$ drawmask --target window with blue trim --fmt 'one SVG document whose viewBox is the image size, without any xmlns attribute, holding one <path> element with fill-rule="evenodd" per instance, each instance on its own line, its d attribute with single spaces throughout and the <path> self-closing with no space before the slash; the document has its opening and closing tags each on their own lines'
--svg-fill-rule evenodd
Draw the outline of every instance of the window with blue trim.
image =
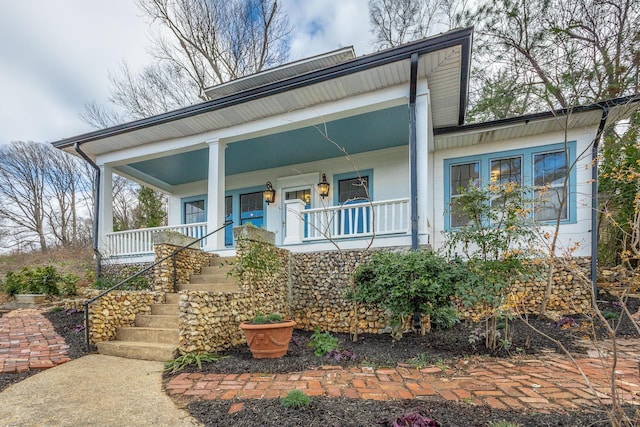
<svg viewBox="0 0 640 427">
<path fill-rule="evenodd" d="M 444 160 L 445 180 L 445 206 L 450 207 L 445 214 L 445 229 L 463 226 L 469 221 L 464 215 L 456 209 L 456 200 L 465 189 L 472 185 L 478 186 L 488 182 L 503 184 L 510 182 L 515 182 L 525 186 L 533 187 L 532 195 L 534 208 L 534 219 L 540 222 L 555 221 L 559 216 L 562 222 L 575 222 L 576 210 L 575 187 L 575 169 L 569 170 L 569 165 L 575 162 L 575 141 L 568 142 L 568 150 L 565 154 L 564 144 L 556 144 L 520 150 L 513 150 Z M 565 197 L 564 180 L 569 172 L 568 189 L 569 193 L 565 204 L 560 203 Z"/>
<path fill-rule="evenodd" d="M 182 223 L 184 224 L 199 223 L 207 221 L 206 210 L 206 196 L 196 196 L 182 199 Z"/>
</svg>

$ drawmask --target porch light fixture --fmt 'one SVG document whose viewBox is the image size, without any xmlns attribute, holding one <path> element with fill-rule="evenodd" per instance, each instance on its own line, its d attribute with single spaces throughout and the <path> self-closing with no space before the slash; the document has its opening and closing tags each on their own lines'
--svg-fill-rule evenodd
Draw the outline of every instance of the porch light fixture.
<svg viewBox="0 0 640 427">
<path fill-rule="evenodd" d="M 329 195 L 329 191 L 330 185 L 327 181 L 326 176 L 323 172 L 322 177 L 322 181 L 316 185 L 318 185 L 318 190 L 319 194 L 323 199 Z"/>
<path fill-rule="evenodd" d="M 263 192 L 264 201 L 269 205 L 275 201 L 275 190 L 274 190 L 270 181 L 269 180 L 266 184 L 266 188 Z"/>
</svg>

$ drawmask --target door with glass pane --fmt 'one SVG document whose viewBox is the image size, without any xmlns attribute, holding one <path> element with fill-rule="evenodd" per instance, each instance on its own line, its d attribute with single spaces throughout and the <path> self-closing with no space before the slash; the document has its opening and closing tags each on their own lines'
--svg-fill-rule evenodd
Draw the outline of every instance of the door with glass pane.
<svg viewBox="0 0 640 427">
<path fill-rule="evenodd" d="M 359 207 L 353 207 L 347 210 L 342 210 L 338 212 L 338 234 L 343 235 L 348 235 L 366 233 L 371 232 L 371 214 L 369 205 Z M 354 205 L 368 203 L 370 191 L 368 175 L 359 177 L 340 180 L 338 182 L 338 202 L 342 205 Z"/>
<path fill-rule="evenodd" d="M 302 200 L 305 204 L 305 209 L 311 209 L 311 190 L 308 186 L 307 188 L 300 188 L 289 190 L 285 190 L 285 201 L 290 200 Z M 303 217 L 304 223 L 304 238 L 308 237 L 308 215 L 304 213 Z M 286 212 L 284 212 L 283 229 L 286 233 Z"/>
<path fill-rule="evenodd" d="M 240 225 L 251 223 L 253 225 L 257 227 L 262 227 L 264 222 L 263 192 L 259 191 L 259 192 L 248 193 L 240 195 Z"/>
</svg>

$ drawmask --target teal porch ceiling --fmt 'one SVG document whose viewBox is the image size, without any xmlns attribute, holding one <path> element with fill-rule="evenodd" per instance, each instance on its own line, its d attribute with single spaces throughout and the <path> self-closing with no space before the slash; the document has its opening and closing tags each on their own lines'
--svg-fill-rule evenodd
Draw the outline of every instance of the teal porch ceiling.
<svg viewBox="0 0 640 427">
<path fill-rule="evenodd" d="M 345 148 L 349 154 L 355 154 L 408 144 L 409 132 L 409 119 L 407 105 L 395 107 L 337 120 L 322 124 L 232 143 L 225 149 L 226 175 L 230 175 L 338 157 L 344 155 L 332 141 Z M 167 186 L 174 186 L 208 179 L 208 149 L 203 149 L 130 164 L 123 169 L 128 174 L 145 181 L 151 177 L 156 184 L 161 183 Z"/>
</svg>

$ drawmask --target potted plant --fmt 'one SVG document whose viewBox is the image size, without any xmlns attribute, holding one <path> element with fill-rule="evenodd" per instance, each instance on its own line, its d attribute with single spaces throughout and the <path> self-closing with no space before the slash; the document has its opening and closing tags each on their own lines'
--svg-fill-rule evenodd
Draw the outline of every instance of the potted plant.
<svg viewBox="0 0 640 427">
<path fill-rule="evenodd" d="M 289 344 L 296 322 L 291 320 L 283 320 L 280 314 L 276 313 L 265 315 L 258 313 L 251 322 L 244 322 L 239 325 L 244 333 L 248 344 L 254 358 L 258 359 L 265 358 L 278 358 L 282 357 L 287 353 Z"/>
</svg>

